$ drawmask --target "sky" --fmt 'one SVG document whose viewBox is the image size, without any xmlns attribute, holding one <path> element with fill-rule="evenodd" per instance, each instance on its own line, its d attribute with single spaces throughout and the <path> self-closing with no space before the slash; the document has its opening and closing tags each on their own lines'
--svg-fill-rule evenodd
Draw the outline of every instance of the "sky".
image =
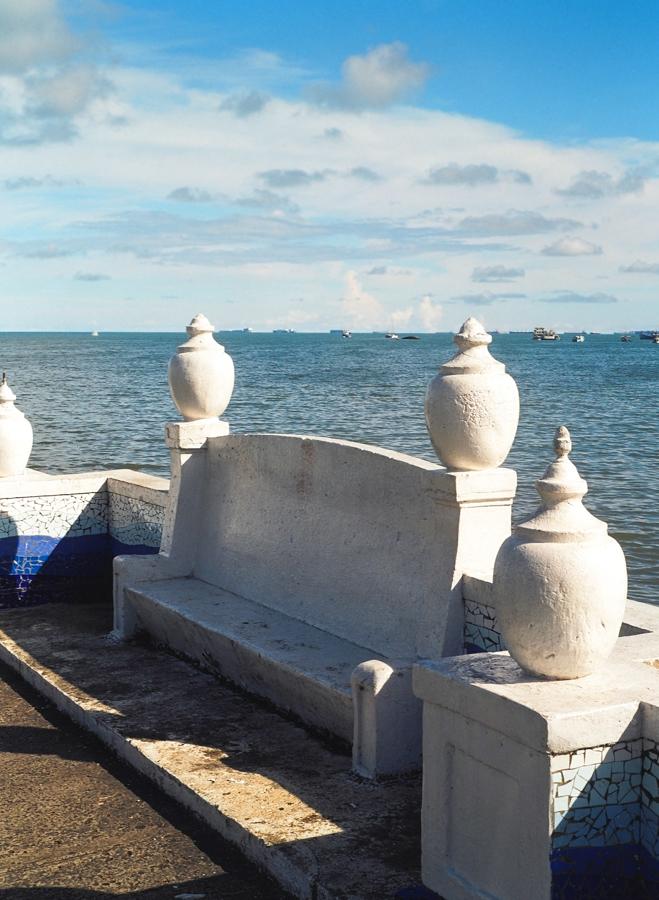
<svg viewBox="0 0 659 900">
<path fill-rule="evenodd" d="M 620 331 L 659 326 L 659 6 L 654 2 L 502 0 L 334 0 L 249 0 L 134 0 L 0 0 L 0 283 L 3 330 L 180 331 L 195 312 L 204 311 L 218 328 L 452 331 L 471 313 L 491 328 Z"/>
</svg>

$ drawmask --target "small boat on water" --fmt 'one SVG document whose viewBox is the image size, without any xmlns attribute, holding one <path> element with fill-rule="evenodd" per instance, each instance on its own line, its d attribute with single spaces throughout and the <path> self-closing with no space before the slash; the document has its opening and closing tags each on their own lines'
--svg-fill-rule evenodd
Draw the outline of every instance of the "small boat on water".
<svg viewBox="0 0 659 900">
<path fill-rule="evenodd" d="M 533 331 L 533 340 L 548 341 L 560 341 L 560 336 L 552 329 L 547 329 L 541 326 L 536 326 Z"/>
<path fill-rule="evenodd" d="M 342 330 L 340 335 L 344 338 L 352 338 L 352 333 L 348 330 Z"/>
<path fill-rule="evenodd" d="M 632 337 L 629 335 L 623 335 L 620 340 L 624 343 L 628 343 L 632 341 Z"/>
<path fill-rule="evenodd" d="M 652 338 L 652 342 L 655 344 L 659 344 L 659 333 Z"/>
<path fill-rule="evenodd" d="M 385 334 L 385 338 L 387 339 L 394 340 L 398 340 L 401 338 L 400 337 L 397 333 L 389 332 Z"/>
<path fill-rule="evenodd" d="M 581 334 L 578 334 L 573 336 L 572 341 L 574 343 L 584 343 L 585 339 L 585 336 Z"/>
<path fill-rule="evenodd" d="M 93 337 L 97 337 L 99 336 L 99 332 L 96 330 L 95 330 L 91 332 L 91 336 Z"/>
<path fill-rule="evenodd" d="M 401 340 L 420 340 L 419 336 L 415 335 L 404 335 Z"/>
</svg>

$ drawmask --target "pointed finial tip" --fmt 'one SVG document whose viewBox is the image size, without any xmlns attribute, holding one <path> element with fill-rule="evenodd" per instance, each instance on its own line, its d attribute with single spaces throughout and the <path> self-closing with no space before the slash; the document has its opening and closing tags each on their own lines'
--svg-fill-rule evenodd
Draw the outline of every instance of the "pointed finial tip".
<svg viewBox="0 0 659 900">
<path fill-rule="evenodd" d="M 554 440 L 554 449 L 557 459 L 565 457 L 572 451 L 572 445 L 570 433 L 566 426 L 562 425 L 556 429 Z"/>
<path fill-rule="evenodd" d="M 492 339 L 485 329 L 481 322 L 471 315 L 465 320 L 457 334 L 455 335 L 454 340 L 459 346 L 473 346 L 486 345 L 490 343 Z"/>
<path fill-rule="evenodd" d="M 208 318 L 202 313 L 197 313 L 186 328 L 186 330 L 190 335 L 199 334 L 207 332 L 211 333 L 215 331 L 215 326 L 211 324 Z"/>
</svg>

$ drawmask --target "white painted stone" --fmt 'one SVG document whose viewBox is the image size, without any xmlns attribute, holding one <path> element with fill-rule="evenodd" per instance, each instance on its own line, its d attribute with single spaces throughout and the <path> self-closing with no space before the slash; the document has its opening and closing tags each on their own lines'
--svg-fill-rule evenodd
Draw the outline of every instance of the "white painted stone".
<svg viewBox="0 0 659 900">
<path fill-rule="evenodd" d="M 353 750 L 353 771 L 370 778 L 373 774 L 388 775 L 418 768 L 421 739 L 421 704 L 419 700 L 410 702 L 412 673 L 412 667 L 408 664 L 398 665 L 386 663 L 379 660 L 368 660 L 355 667 L 351 677 L 354 713 Z"/>
<path fill-rule="evenodd" d="M 568 457 L 571 447 L 569 432 L 562 426 L 557 432 L 554 445 L 557 457 L 536 485 L 543 503 L 532 518 L 515 527 L 513 535 L 503 543 L 496 560 L 494 574 L 494 601 L 504 642 L 511 654 L 522 667 L 533 674 L 553 678 L 578 678 L 593 672 L 610 655 L 618 636 L 625 609 L 627 578 L 624 556 L 618 543 L 607 534 L 607 526 L 587 512 L 581 501 L 588 487 Z"/>
<path fill-rule="evenodd" d="M 462 602 L 459 583 L 465 570 L 490 578 L 499 543 L 510 533 L 510 510 L 516 482 L 515 473 L 504 469 L 486 472 L 449 473 L 435 464 L 394 452 L 344 441 L 289 435 L 222 435 L 212 430 L 229 427 L 216 421 L 169 424 L 166 437 L 172 452 L 172 480 L 159 563 L 132 561 L 130 557 L 116 562 L 115 607 L 117 635 L 127 638 L 142 626 L 163 643 L 276 702 L 312 724 L 351 740 L 353 728 L 346 729 L 346 708 L 355 717 L 353 747 L 358 771 L 372 775 L 408 769 L 418 764 L 420 711 L 410 687 L 410 667 L 419 657 L 436 658 L 462 650 Z M 267 634 L 247 633 L 255 604 L 268 624 Z M 365 679 L 362 667 L 375 661 L 390 677 Z M 186 579 L 171 589 L 181 593 L 180 604 L 159 580 Z M 323 649 L 326 674 L 316 668 L 314 647 Z"/>
<path fill-rule="evenodd" d="M 452 900 L 482 900 L 483 896 L 507 900 L 548 900 L 552 896 L 550 861 L 553 828 L 558 827 L 569 806 L 581 795 L 611 746 L 637 747 L 640 737 L 654 734 L 652 716 L 659 700 L 659 679 L 649 666 L 612 661 L 604 669 L 580 680 L 547 680 L 529 677 L 507 653 L 471 655 L 414 666 L 414 691 L 424 702 L 424 777 L 422 819 L 422 869 L 424 885 Z M 615 788 L 610 803 L 617 802 Z"/>
<path fill-rule="evenodd" d="M 466 320 L 461 329 L 454 337 L 459 352 L 448 362 L 442 365 L 438 374 L 429 385 L 425 403 L 426 422 L 433 446 L 442 461 L 452 470 L 479 470 L 499 467 L 508 455 L 516 433 L 519 416 L 519 397 L 515 382 L 505 371 L 505 366 L 491 357 L 488 348 L 492 338 L 474 317 Z"/>
<path fill-rule="evenodd" d="M 5 373 L 0 384 L 0 477 L 8 477 L 22 475 L 25 471 L 32 447 L 33 437 L 32 426 L 24 415 L 13 405 L 16 398 L 7 381 Z"/>
<path fill-rule="evenodd" d="M 216 342 L 213 337 L 214 328 L 203 314 L 197 314 L 186 328 L 189 339 L 178 347 L 169 364 L 169 386 L 175 405 L 186 421 L 211 419 L 221 415 L 227 407 L 232 395 L 234 383 L 234 366 L 231 357 L 225 352 L 224 347 Z"/>
</svg>

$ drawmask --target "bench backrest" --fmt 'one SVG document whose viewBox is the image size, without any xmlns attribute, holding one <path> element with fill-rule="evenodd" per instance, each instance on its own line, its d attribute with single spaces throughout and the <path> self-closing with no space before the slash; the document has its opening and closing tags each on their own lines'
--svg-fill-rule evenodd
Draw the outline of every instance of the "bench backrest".
<svg viewBox="0 0 659 900">
<path fill-rule="evenodd" d="M 442 655 L 452 593 L 457 539 L 457 511 L 441 503 L 436 487 L 445 470 L 427 461 L 374 447 L 336 440 L 288 435 L 255 434 L 213 438 L 208 442 L 206 476 L 199 527 L 195 577 L 259 602 L 390 657 L 416 656 L 418 644 L 437 646 L 437 656 Z"/>
</svg>

